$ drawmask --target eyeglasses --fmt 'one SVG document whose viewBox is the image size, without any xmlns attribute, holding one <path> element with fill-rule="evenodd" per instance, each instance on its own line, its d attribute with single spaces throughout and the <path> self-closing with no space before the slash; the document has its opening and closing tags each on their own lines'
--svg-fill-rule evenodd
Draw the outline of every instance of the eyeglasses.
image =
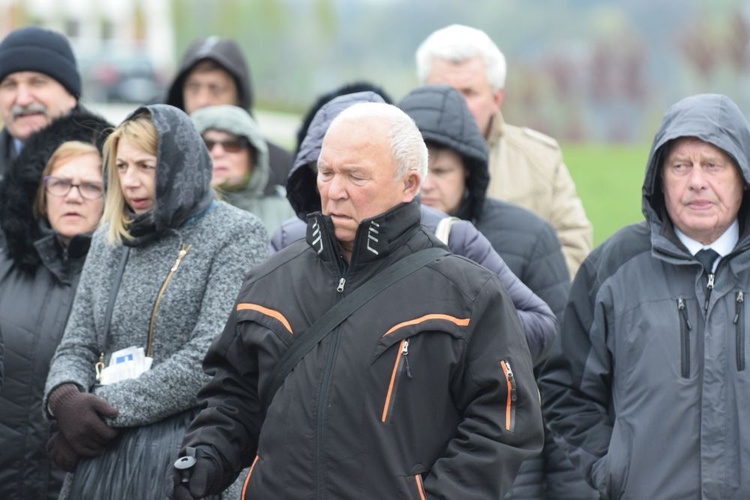
<svg viewBox="0 0 750 500">
<path fill-rule="evenodd" d="M 221 145 L 224 151 L 228 153 L 237 153 L 249 146 L 247 140 L 243 138 L 231 140 L 222 141 L 218 141 L 204 138 L 204 142 L 209 152 L 211 152 L 216 145 Z"/>
<path fill-rule="evenodd" d="M 67 196 L 73 187 L 78 188 L 79 193 L 84 199 L 93 200 L 101 198 L 104 192 L 104 188 L 102 183 L 92 182 L 82 182 L 78 184 L 73 184 L 70 179 L 51 176 L 44 176 L 43 182 L 48 192 L 53 195 L 61 197 Z"/>
</svg>

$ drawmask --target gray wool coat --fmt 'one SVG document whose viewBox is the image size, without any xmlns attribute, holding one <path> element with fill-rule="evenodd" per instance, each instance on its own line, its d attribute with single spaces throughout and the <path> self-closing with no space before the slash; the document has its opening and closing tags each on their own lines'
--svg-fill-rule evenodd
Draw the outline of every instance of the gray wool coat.
<svg viewBox="0 0 750 500">
<path fill-rule="evenodd" d="M 197 390 L 209 379 L 202 371 L 203 358 L 211 342 L 222 330 L 246 272 L 267 257 L 268 240 L 265 229 L 258 217 L 221 202 L 211 201 L 214 195 L 210 188 L 211 162 L 204 145 L 189 119 L 182 111 L 167 105 L 147 106 L 158 133 L 155 206 L 145 220 L 149 237 L 129 242 L 130 253 L 116 298 L 107 342 L 103 343 L 105 315 L 122 248 L 106 242 L 106 224 L 95 232 L 65 333 L 52 361 L 45 389 L 45 409 L 50 392 L 62 384 L 73 383 L 86 392 L 95 384 L 95 364 L 103 352 L 105 364 L 113 351 L 132 346 L 147 347 L 152 313 L 154 317 L 151 369 L 138 378 L 94 388 L 94 392 L 119 410 L 119 415 L 107 423 L 118 428 L 149 424 L 195 406 Z M 186 247 L 187 251 L 169 281 L 164 284 L 180 253 Z M 157 311 L 152 312 L 163 285 L 163 290 Z M 135 222 L 145 222 L 142 216 Z"/>
<path fill-rule="evenodd" d="M 95 393 L 120 410 L 118 416 L 108 423 L 119 428 L 148 424 L 195 406 L 197 392 L 208 379 L 201 367 L 203 358 L 211 342 L 222 330 L 247 270 L 264 259 L 267 252 L 264 229 L 257 218 L 224 203 L 217 203 L 217 207 L 190 227 L 177 230 L 144 247 L 132 247 L 115 303 L 107 344 L 101 345 L 105 314 L 112 284 L 117 270 L 121 246 L 109 246 L 105 241 L 105 226 L 95 233 L 65 333 L 53 359 L 46 386 L 46 396 L 61 384 L 73 382 L 85 391 L 95 384 L 95 365 L 101 352 L 105 352 L 105 362 L 113 351 L 132 346 L 146 347 L 150 318 L 155 300 L 183 245 L 190 247 L 166 287 L 155 316 L 152 368 L 138 378 L 96 388 Z"/>
</svg>

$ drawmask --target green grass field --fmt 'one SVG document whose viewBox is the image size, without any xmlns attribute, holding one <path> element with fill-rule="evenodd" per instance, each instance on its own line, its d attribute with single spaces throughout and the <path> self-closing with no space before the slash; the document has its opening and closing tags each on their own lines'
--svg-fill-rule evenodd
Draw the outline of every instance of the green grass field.
<svg viewBox="0 0 750 500">
<path fill-rule="evenodd" d="M 577 191 L 583 202 L 586 213 L 594 228 L 593 239 L 596 246 L 623 226 L 643 220 L 641 209 L 641 188 L 650 145 L 562 145 L 563 157 L 576 184 Z"/>
</svg>

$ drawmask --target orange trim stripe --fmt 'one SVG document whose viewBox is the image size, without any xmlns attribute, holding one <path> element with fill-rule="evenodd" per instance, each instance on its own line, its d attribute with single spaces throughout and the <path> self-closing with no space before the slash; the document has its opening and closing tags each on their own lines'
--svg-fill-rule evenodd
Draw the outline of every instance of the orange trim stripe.
<svg viewBox="0 0 750 500">
<path fill-rule="evenodd" d="M 426 500 L 426 496 L 425 496 L 421 475 L 416 473 L 415 478 L 415 479 L 420 497 L 421 500 Z"/>
<path fill-rule="evenodd" d="M 510 379 L 508 375 L 507 367 L 505 361 L 501 361 L 500 363 L 505 376 L 507 387 L 506 417 L 506 425 L 505 423 L 506 430 L 510 430 L 511 426 L 512 397 L 512 385 Z"/>
<path fill-rule="evenodd" d="M 290 324 L 284 316 L 279 312 L 256 304 L 246 303 L 241 303 L 237 305 L 237 311 L 246 310 L 253 310 L 265 315 L 272 317 L 276 319 L 283 324 L 284 327 L 288 330 L 291 335 L 293 332 Z"/>
<path fill-rule="evenodd" d="M 401 328 L 418 324 L 431 320 L 443 320 L 451 322 L 459 326 L 468 326 L 470 322 L 469 318 L 460 319 L 446 314 L 428 314 L 418 318 L 400 323 L 394 326 L 385 333 L 386 336 Z"/>
<path fill-rule="evenodd" d="M 397 356 L 393 367 L 392 374 L 389 385 L 381 418 L 381 422 L 385 423 L 387 417 L 388 411 L 397 373 L 399 363 L 401 359 L 403 348 L 404 343 L 406 339 L 404 339 L 400 342 Z"/>
<path fill-rule="evenodd" d="M 244 500 L 249 481 L 257 462 L 259 458 L 259 454 L 258 456 L 257 454 L 252 464 L 244 483 L 240 499 Z"/>
</svg>

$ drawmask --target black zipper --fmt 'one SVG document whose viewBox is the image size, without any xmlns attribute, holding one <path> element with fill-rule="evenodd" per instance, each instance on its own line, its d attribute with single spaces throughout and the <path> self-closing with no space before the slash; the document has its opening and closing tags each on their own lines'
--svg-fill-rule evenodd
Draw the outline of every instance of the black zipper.
<svg viewBox="0 0 750 500">
<path fill-rule="evenodd" d="M 400 343 L 396 356 L 395 365 L 392 378 L 390 382 L 381 418 L 381 423 L 387 423 L 390 419 L 397 394 L 397 390 L 404 371 L 408 379 L 412 379 L 413 375 L 410 366 L 408 357 L 409 343 L 409 339 L 403 339 Z"/>
<path fill-rule="evenodd" d="M 736 329 L 736 362 L 738 371 L 743 371 L 745 368 L 745 359 L 744 312 L 744 292 L 741 290 L 736 292 L 736 313 L 734 318 L 734 322 Z"/>
<path fill-rule="evenodd" d="M 684 378 L 689 378 L 690 370 L 690 338 L 689 334 L 691 327 L 688 316 L 684 297 L 679 297 L 677 300 L 678 311 L 680 316 L 681 356 L 681 376 Z"/>
<path fill-rule="evenodd" d="M 326 409 L 327 407 L 334 367 L 339 341 L 339 333 L 337 329 L 330 334 L 331 339 L 326 358 L 318 399 L 315 438 L 314 475 L 315 498 L 319 500 L 325 500 L 323 479 L 322 448 L 324 440 L 323 435 Z"/>
</svg>

